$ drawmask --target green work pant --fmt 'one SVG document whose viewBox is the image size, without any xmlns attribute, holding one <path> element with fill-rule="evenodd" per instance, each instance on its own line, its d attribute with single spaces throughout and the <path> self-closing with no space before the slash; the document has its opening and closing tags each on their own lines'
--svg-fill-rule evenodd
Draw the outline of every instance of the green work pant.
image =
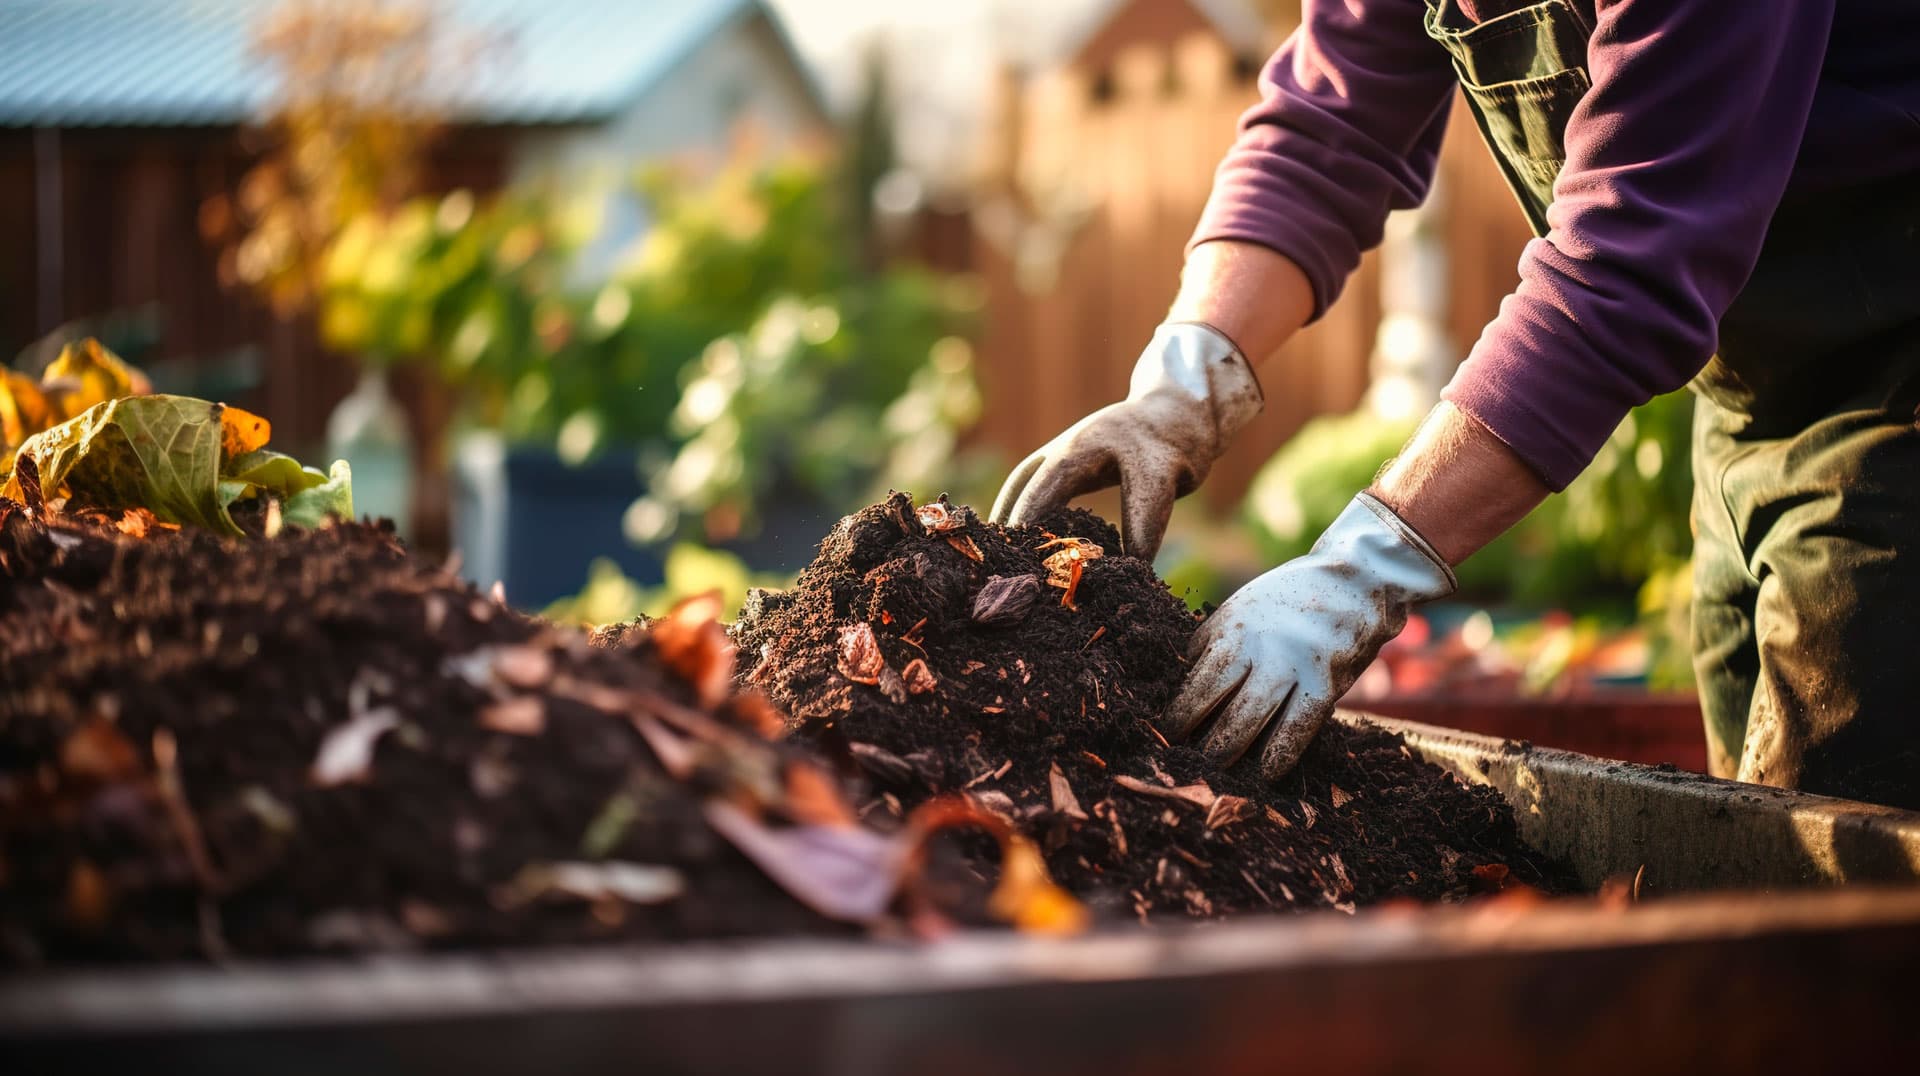
<svg viewBox="0 0 1920 1076">
<path fill-rule="evenodd" d="M 1697 400 L 1694 441 L 1696 539 L 1692 633 L 1712 770 L 1714 775 L 1911 808 L 1920 808 L 1920 426 L 1911 403 L 1882 398 L 1858 409 L 1837 411 L 1785 437 L 1749 438 L 1744 420 L 1704 399 Z"/>
</svg>

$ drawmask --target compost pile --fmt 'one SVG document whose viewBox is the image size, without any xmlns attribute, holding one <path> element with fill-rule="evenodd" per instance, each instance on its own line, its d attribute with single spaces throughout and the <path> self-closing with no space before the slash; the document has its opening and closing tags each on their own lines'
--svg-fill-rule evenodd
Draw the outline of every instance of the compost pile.
<svg viewBox="0 0 1920 1076">
<path fill-rule="evenodd" d="M 778 737 L 781 722 L 763 703 L 731 693 L 731 649 L 712 615 L 675 614 L 629 654 L 591 648 L 584 635 L 518 615 L 436 565 L 405 554 L 389 528 L 353 523 L 254 541 L 162 526 L 143 513 L 61 516 L 0 499 L 0 966 L 51 961 L 186 958 L 848 930 L 849 912 L 804 889 L 806 862 L 790 863 L 785 887 L 760 866 L 790 833 L 863 834 L 830 771 Z"/>
<path fill-rule="evenodd" d="M 1351 907 L 1397 897 L 1444 901 L 1516 883 L 1554 890 L 1553 869 L 1519 842 L 1510 811 L 1491 789 L 1466 787 L 1438 768 L 1413 758 L 1397 735 L 1330 723 L 1293 773 L 1276 786 L 1215 766 L 1190 747 L 1167 743 L 1151 725 L 1177 691 L 1196 618 L 1143 560 L 1122 555 L 1115 529 L 1089 512 L 1071 509 L 1041 526 L 998 527 L 943 499 L 918 508 L 900 492 L 840 522 L 792 590 L 751 597 L 734 631 L 748 664 L 742 678 L 790 714 L 801 737 L 836 753 L 864 777 L 869 809 L 899 815 L 931 797 L 963 790 L 1041 844 L 1053 878 L 1099 912 L 1154 919 L 1222 915 L 1277 908 Z"/>
</svg>

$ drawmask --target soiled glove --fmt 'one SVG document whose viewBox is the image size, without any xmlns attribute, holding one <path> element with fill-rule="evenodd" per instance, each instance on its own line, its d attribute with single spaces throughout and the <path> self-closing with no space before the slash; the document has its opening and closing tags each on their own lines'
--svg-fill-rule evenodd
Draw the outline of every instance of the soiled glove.
<svg viewBox="0 0 1920 1076">
<path fill-rule="evenodd" d="M 1049 514 L 1078 496 L 1120 484 L 1122 497 L 1122 542 L 1125 553 L 1150 559 L 1157 553 L 1175 499 L 1197 489 L 1231 437 L 1259 412 L 1263 399 L 1249 362 L 1226 336 L 1200 322 L 1162 324 L 1135 365 L 1126 399 L 1090 414 L 1032 454 L 1011 473 L 996 499 L 990 518 L 996 523 L 1026 523 Z"/>
<path fill-rule="evenodd" d="M 1266 732 L 1259 765 L 1262 776 L 1274 780 L 1293 768 L 1340 698 L 1386 643 L 1400 633 L 1414 605 L 1453 593 L 1456 583 L 1452 570 L 1438 553 L 1384 504 L 1362 492 L 1304 555 L 1264 574 L 1233 594 L 1196 632 L 1188 652 L 1194 664 L 1161 726 L 1169 737 L 1187 737 L 1209 716 L 1215 717 L 1202 750 L 1224 766 L 1240 758 Z"/>
</svg>

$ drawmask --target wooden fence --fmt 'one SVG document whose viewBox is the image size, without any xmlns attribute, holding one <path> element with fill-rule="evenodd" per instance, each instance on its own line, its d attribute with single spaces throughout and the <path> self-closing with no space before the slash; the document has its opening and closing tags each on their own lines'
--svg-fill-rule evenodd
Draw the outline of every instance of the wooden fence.
<svg viewBox="0 0 1920 1076">
<path fill-rule="evenodd" d="M 980 347 L 980 371 L 989 408 L 978 437 L 1013 461 L 1094 408 L 1122 397 L 1133 361 L 1173 298 L 1184 248 L 1208 195 L 1215 165 L 1232 141 L 1238 117 L 1257 97 L 1251 76 L 1214 36 L 1199 33 L 1162 46 L 1134 45 L 1119 53 L 1110 71 L 1062 70 L 1022 82 L 1007 75 L 972 207 L 970 266 L 985 282 L 988 320 Z M 1235 503 L 1264 461 L 1309 418 L 1353 408 L 1364 392 L 1380 307 L 1377 254 L 1368 254 L 1333 309 L 1260 367 L 1268 408 L 1209 478 L 1207 500 L 1217 510 Z M 1441 167 L 1448 194 L 1442 227 L 1453 257 L 1448 327 L 1463 354 L 1511 286 L 1527 226 L 1461 105 Z"/>
</svg>

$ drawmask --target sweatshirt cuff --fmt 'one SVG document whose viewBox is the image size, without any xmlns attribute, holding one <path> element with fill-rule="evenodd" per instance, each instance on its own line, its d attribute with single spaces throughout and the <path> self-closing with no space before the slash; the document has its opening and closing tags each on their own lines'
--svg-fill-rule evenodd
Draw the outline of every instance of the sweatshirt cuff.
<svg viewBox="0 0 1920 1076">
<path fill-rule="evenodd" d="M 1309 323 L 1318 320 L 1337 298 L 1359 260 L 1359 248 L 1347 227 L 1329 219 L 1327 213 L 1316 208 L 1313 197 L 1283 176 L 1259 167 L 1264 156 L 1237 148 L 1221 163 L 1212 192 L 1187 247 L 1189 253 L 1202 243 L 1218 240 L 1249 242 L 1269 248 L 1297 265 L 1309 282 L 1313 300 Z"/>
<path fill-rule="evenodd" d="M 1459 367 L 1441 397 L 1480 424 L 1515 453 L 1554 492 L 1561 492 L 1586 468 L 1631 409 L 1631 405 L 1555 391 L 1552 371 L 1518 365 L 1513 356 L 1484 353 L 1479 350 Z"/>
</svg>

